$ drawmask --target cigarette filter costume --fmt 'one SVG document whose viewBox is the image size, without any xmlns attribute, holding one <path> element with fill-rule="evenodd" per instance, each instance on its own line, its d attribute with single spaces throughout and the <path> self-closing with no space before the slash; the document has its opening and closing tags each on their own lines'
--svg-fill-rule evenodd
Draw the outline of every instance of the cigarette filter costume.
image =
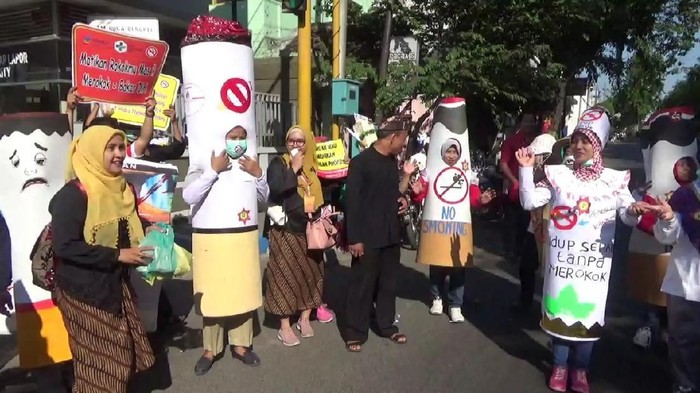
<svg viewBox="0 0 700 393">
<path fill-rule="evenodd" d="M 627 215 L 627 209 L 634 201 L 627 187 L 629 180 L 629 172 L 602 168 L 602 150 L 608 141 L 610 122 L 607 113 L 601 108 L 593 108 L 584 112 L 572 135 L 578 132 L 584 133 L 593 144 L 594 155 L 591 161 L 573 170 L 564 165 L 545 165 L 546 180 L 535 185 L 532 168 L 520 168 L 521 187 L 520 196 L 524 208 L 530 210 L 550 203 L 551 217 L 548 224 L 548 241 L 545 265 L 541 324 L 543 329 L 552 336 L 572 341 L 593 341 L 599 339 L 604 325 L 617 212 L 626 225 L 635 225 L 639 218 Z"/>
<path fill-rule="evenodd" d="M 64 184 L 66 165 L 66 157 L 72 139 L 67 116 L 54 113 L 22 113 L 0 117 L 0 171 L 3 175 L 4 184 L 0 193 L 0 206 L 10 232 L 11 240 L 15 313 L 21 368 L 34 368 L 61 362 L 71 359 L 67 333 L 60 313 L 52 299 L 51 293 L 32 284 L 30 252 L 42 229 L 51 219 L 48 209 L 49 201 Z M 0 332 L 6 334 L 10 331 L 6 323 L 12 321 L 3 317 L 0 323 Z"/>
<path fill-rule="evenodd" d="M 669 198 L 673 192 L 686 182 L 678 177 L 675 167 L 679 159 L 686 158 L 692 161 L 697 169 L 697 153 L 698 149 L 697 134 L 693 124 L 694 112 L 691 107 L 680 107 L 660 110 L 651 115 L 643 126 L 640 137 L 647 183 L 638 197 L 646 203 L 657 204 L 656 198 Z M 666 273 L 671 247 L 662 244 L 654 238 L 653 227 L 656 222 L 656 216 L 651 212 L 643 215 L 641 222 L 634 228 L 629 243 L 629 250 L 627 266 L 627 284 L 631 297 L 641 302 L 660 306 L 666 305 L 666 296 L 660 290 L 663 279 Z"/>
<path fill-rule="evenodd" d="M 223 317 L 244 314 L 262 306 L 261 278 L 259 260 L 258 212 L 256 179 L 241 170 L 237 162 L 232 162 L 232 169 L 218 174 L 212 170 L 210 162 L 212 153 L 219 154 L 225 150 L 225 136 L 233 127 L 240 126 L 247 131 L 247 156 L 257 159 L 254 105 L 253 100 L 253 53 L 250 45 L 251 33 L 236 22 L 206 16 L 196 18 L 190 26 L 182 48 L 182 63 L 190 158 L 190 167 L 183 196 L 191 205 L 193 233 L 193 283 L 197 311 L 206 317 Z"/>
<path fill-rule="evenodd" d="M 473 243 L 469 191 L 473 179 L 469 151 L 469 139 L 467 129 L 466 106 L 463 98 L 445 98 L 435 110 L 434 123 L 430 136 L 431 140 L 427 157 L 426 173 L 430 183 L 425 201 L 421 225 L 420 243 L 417 258 L 418 263 L 439 266 L 457 267 L 466 265 L 471 261 L 473 253 Z M 450 166 L 443 161 L 443 146 L 458 145 L 459 159 L 456 165 Z"/>
</svg>

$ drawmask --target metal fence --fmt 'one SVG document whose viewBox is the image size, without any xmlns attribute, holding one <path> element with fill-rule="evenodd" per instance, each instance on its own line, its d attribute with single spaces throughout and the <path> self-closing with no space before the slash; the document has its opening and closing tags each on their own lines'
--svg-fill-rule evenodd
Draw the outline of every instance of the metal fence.
<svg viewBox="0 0 700 393">
<path fill-rule="evenodd" d="M 258 146 L 265 147 L 278 147 L 284 145 L 284 136 L 288 128 L 297 121 L 297 104 L 288 102 L 283 103 L 280 95 L 276 94 L 260 93 L 255 93 L 255 106 L 256 128 Z M 185 103 L 183 98 L 180 94 L 176 102 L 177 113 L 184 114 Z M 184 123 L 184 115 L 180 115 L 180 121 Z"/>
</svg>

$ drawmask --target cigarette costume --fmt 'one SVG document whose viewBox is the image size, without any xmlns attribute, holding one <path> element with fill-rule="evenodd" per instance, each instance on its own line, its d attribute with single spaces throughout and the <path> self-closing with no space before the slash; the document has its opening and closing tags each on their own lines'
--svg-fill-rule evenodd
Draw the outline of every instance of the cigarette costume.
<svg viewBox="0 0 700 393">
<path fill-rule="evenodd" d="M 688 107 L 681 107 L 661 110 L 651 115 L 643 126 L 640 137 L 648 189 L 640 195 L 642 201 L 657 205 L 656 198 L 667 198 L 681 186 L 674 173 L 674 166 L 679 159 L 689 157 L 697 163 L 698 141 L 693 121 L 694 117 L 693 109 Z M 641 222 L 634 228 L 629 241 L 629 250 L 627 266 L 627 284 L 631 298 L 638 301 L 659 306 L 666 306 L 666 296 L 660 290 L 663 279 L 667 269 L 671 247 L 661 243 L 654 238 L 653 227 L 656 222 L 656 217 L 652 212 L 642 216 Z"/>
<path fill-rule="evenodd" d="M 580 168 L 580 175 L 563 165 L 545 165 L 546 181 L 534 185 L 532 168 L 520 167 L 521 186 L 520 197 L 524 209 L 530 210 L 551 203 L 551 219 L 548 224 L 549 241 L 546 263 L 544 267 L 544 281 L 541 326 L 549 335 L 571 341 L 594 341 L 600 338 L 602 328 L 605 323 L 605 312 L 612 259 L 616 212 L 626 225 L 636 225 L 638 218 L 627 214 L 627 209 L 634 201 L 628 189 L 629 172 L 612 170 L 602 167 L 601 151 L 608 140 L 610 124 L 607 114 L 598 107 L 585 111 L 575 131 L 585 133 L 593 144 L 595 153 L 592 166 L 598 168 L 599 173 L 586 172 L 585 165 Z"/>
<path fill-rule="evenodd" d="M 191 24 L 182 49 L 182 62 L 190 157 L 190 165 L 182 196 L 191 207 L 193 234 L 193 280 L 196 310 L 204 317 L 204 349 L 219 353 L 223 350 L 223 322 L 211 318 L 236 316 L 234 326 L 229 332 L 229 344 L 248 347 L 252 344 L 252 311 L 262 306 L 262 293 L 259 254 L 258 215 L 258 200 L 266 201 L 269 191 L 264 174 L 259 180 L 240 170 L 238 160 L 233 160 L 231 169 L 218 174 L 210 167 L 212 153 L 221 154 L 225 149 L 225 135 L 237 125 L 247 130 L 247 156 L 257 159 L 254 106 L 252 102 L 253 82 L 253 56 L 250 44 L 250 32 L 231 21 L 221 30 L 224 20 L 208 17 L 198 17 Z"/>
<path fill-rule="evenodd" d="M 469 152 L 469 139 L 467 130 L 466 107 L 464 99 L 455 97 L 444 99 L 435 110 L 434 123 L 431 133 L 426 169 L 427 176 L 430 180 L 422 216 L 420 240 L 417 258 L 418 263 L 445 267 L 465 266 L 470 263 L 473 255 L 473 243 L 470 204 L 470 185 L 473 181 Z M 442 159 L 443 144 L 460 144 L 460 157 L 456 165 L 448 166 Z"/>
<path fill-rule="evenodd" d="M 51 219 L 48 209 L 49 202 L 56 192 L 62 188 L 65 182 L 66 158 L 72 138 L 67 116 L 54 113 L 24 113 L 0 117 L 0 155 L 5 158 L 0 161 L 0 171 L 3 175 L 3 186 L 0 192 L 0 208 L 10 231 L 15 312 L 14 318 L 0 317 L 0 334 L 8 334 L 14 319 L 19 348 L 20 364 L 21 368 L 35 368 L 70 360 L 71 354 L 68 344 L 68 338 L 61 314 L 52 299 L 51 293 L 32 284 L 30 252 L 42 229 Z"/>
</svg>

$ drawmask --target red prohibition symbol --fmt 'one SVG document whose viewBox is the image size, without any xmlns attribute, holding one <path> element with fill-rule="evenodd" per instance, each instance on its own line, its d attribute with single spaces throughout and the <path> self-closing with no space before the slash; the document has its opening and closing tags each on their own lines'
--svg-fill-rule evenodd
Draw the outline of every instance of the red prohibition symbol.
<svg viewBox="0 0 700 393">
<path fill-rule="evenodd" d="M 241 114 L 246 112 L 250 108 L 252 98 L 250 86 L 246 81 L 240 78 L 232 78 L 224 82 L 220 91 L 221 100 L 226 108 L 234 112 Z"/>
<path fill-rule="evenodd" d="M 462 172 L 458 167 L 446 167 L 439 172 L 433 183 L 433 191 L 436 197 L 445 204 L 454 205 L 461 203 L 467 198 L 469 191 L 470 185 L 464 172 Z"/>
<path fill-rule="evenodd" d="M 552 209 L 551 213 L 551 217 L 553 224 L 557 229 L 562 230 L 570 230 L 577 224 L 578 218 L 577 213 L 571 212 L 571 208 L 567 206 L 557 206 Z"/>
<path fill-rule="evenodd" d="M 601 109 L 592 109 L 587 111 L 581 116 L 580 121 L 595 121 L 601 118 L 605 112 Z"/>
</svg>

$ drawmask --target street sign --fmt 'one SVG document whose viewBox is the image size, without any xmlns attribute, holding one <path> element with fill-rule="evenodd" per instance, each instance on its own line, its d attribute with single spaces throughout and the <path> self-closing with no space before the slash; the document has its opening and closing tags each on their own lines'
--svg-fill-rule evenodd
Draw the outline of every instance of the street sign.
<svg viewBox="0 0 700 393">
<path fill-rule="evenodd" d="M 418 65 L 419 59 L 419 44 L 417 38 L 410 36 L 405 37 L 393 37 L 391 41 L 389 57 L 389 63 L 396 63 L 402 61 L 409 61 Z"/>
</svg>

